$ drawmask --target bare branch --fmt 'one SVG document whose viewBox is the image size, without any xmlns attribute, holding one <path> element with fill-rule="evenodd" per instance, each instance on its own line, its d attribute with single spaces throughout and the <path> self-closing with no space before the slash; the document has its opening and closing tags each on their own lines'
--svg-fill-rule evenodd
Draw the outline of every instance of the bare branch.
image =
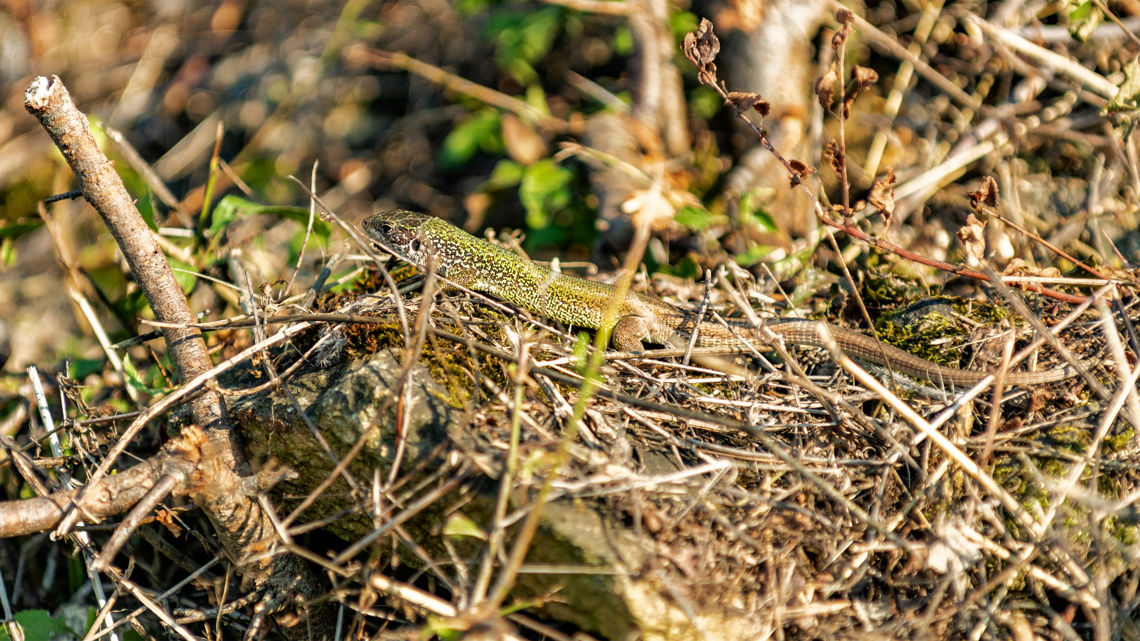
<svg viewBox="0 0 1140 641">
<path fill-rule="evenodd" d="M 122 513 L 133 505 L 152 488 L 161 471 L 161 456 L 149 461 L 143 462 L 95 484 L 79 498 L 79 509 L 87 518 L 102 519 Z M 55 494 L 18 501 L 0 502 L 0 538 L 19 536 L 42 532 L 57 526 L 72 503 L 77 498 L 78 490 L 69 490 Z M 2 444 L 14 460 L 25 457 L 9 441 Z"/>
</svg>

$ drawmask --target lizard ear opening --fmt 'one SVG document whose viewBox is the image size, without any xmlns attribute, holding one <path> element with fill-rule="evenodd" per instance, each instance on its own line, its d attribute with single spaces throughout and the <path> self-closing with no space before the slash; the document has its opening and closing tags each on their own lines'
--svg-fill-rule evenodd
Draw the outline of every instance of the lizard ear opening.
<svg viewBox="0 0 1140 641">
<path fill-rule="evenodd" d="M 412 252 L 419 252 L 421 247 L 420 239 L 413 239 L 410 244 L 410 248 Z"/>
</svg>

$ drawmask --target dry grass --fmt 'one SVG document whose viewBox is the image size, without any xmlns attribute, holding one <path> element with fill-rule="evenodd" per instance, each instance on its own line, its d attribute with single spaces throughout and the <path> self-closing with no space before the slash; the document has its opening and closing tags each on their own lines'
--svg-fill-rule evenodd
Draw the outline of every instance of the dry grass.
<svg viewBox="0 0 1140 641">
<path fill-rule="evenodd" d="M 789 109 L 758 121 L 759 133 L 732 130 L 728 116 L 688 117 L 692 148 L 664 159 L 658 147 L 623 162 L 642 192 L 707 205 L 715 222 L 696 231 L 645 217 L 655 232 L 632 252 L 696 271 L 728 264 L 706 293 L 690 279 L 639 279 L 634 285 L 696 309 L 706 300 L 719 313 L 813 316 L 856 327 L 937 293 L 946 295 L 948 316 L 909 348 L 960 356 L 960 366 L 1002 371 L 1007 348 L 1045 370 L 1066 362 L 1058 344 L 1088 366 L 1088 376 L 1029 389 L 947 391 L 860 372 L 859 366 L 823 350 L 792 350 L 791 358 L 702 351 L 734 366 L 730 371 L 678 353 L 605 354 L 597 388 L 583 393 L 585 341 L 543 320 L 477 294 L 431 289 L 428 315 L 416 284 L 392 298 L 379 278 L 358 278 L 358 292 L 315 302 L 307 290 L 327 265 L 335 282 L 351 283 L 371 261 L 359 245 L 334 243 L 291 254 L 299 227 L 273 215 L 248 216 L 196 245 L 174 231 L 192 229 L 211 193 L 240 192 L 261 202 L 302 202 L 305 193 L 288 179 L 316 161 L 321 201 L 348 220 L 399 204 L 468 223 L 522 226 L 524 211 L 511 191 L 486 186 L 500 158 L 521 155 L 524 141 L 583 167 L 573 202 L 602 199 L 601 218 L 614 227 L 592 170 L 612 159 L 580 143 L 584 122 L 623 89 L 623 13 L 581 14 L 537 67 L 551 112 L 499 154 L 484 152 L 446 172 L 435 163 L 443 138 L 470 111 L 454 101 L 496 104 L 528 123 L 523 82 L 487 63 L 499 53 L 486 37 L 487 12 L 466 15 L 447 3 L 305 4 L 227 2 L 169 13 L 131 4 L 90 0 L 51 11 L 17 3 L 1 19 L 0 71 L 11 87 L 0 115 L 0 178 L 6 222 L 32 222 L 36 202 L 73 184 L 20 104 L 32 74 L 59 73 L 83 108 L 123 132 L 140 157 L 119 149 L 119 166 L 156 172 L 149 185 L 170 254 L 217 282 L 198 281 L 190 304 L 218 320 L 209 329 L 216 362 L 241 354 L 218 378 L 251 431 L 250 455 L 277 487 L 271 499 L 282 550 L 302 555 L 329 580 L 327 596 L 341 608 L 341 638 L 406 638 L 444 628 L 552 639 L 618 636 L 636 621 L 646 637 L 698 638 L 1137 639 L 1137 426 L 1140 422 L 1133 306 L 1140 184 L 1136 137 L 1114 138 L 1135 113 L 1102 114 L 1137 47 L 1134 5 L 1112 4 L 1127 28 L 1104 24 L 1087 44 L 1073 40 L 1043 7 L 930 6 L 917 15 L 900 5 L 877 5 L 853 20 L 851 36 L 831 49 L 833 8 L 826 11 L 819 66 L 853 59 L 879 73 L 848 112 L 794 112 L 835 141 L 791 158 L 819 167 L 818 184 L 803 165 L 784 165 L 812 187 L 807 219 L 820 235 L 771 242 L 786 259 L 741 270 L 733 259 L 770 238 L 747 219 L 727 186 L 760 138 L 789 131 Z M 3 241 L 9 267 L 0 272 L 0 340 L 12 336 L 0 409 L 1 460 L 0 499 L 17 500 L 27 488 L 8 453 L 21 449 L 55 488 L 97 467 L 134 409 L 146 409 L 168 383 L 161 365 L 139 366 L 149 378 L 131 392 L 86 327 L 103 324 L 117 341 L 145 332 L 127 302 L 135 289 L 85 204 L 72 201 L 48 206 L 57 227 Z M 169 635 L 158 614 L 172 614 L 184 635 L 235 637 L 248 630 L 253 601 L 205 516 L 175 499 L 136 532 L 113 577 L 114 621 L 149 638 Z M 86 557 L 42 536 L 0 540 L 1 585 L 16 612 L 93 605 Z M 391 360 L 392 378 L 377 377 L 374 402 L 318 440 L 324 426 L 288 423 L 317 400 L 306 376 L 337 374 L 379 352 Z M 66 457 L 50 452 L 24 366 L 64 375 L 42 398 L 73 449 Z M 447 420 L 441 438 L 403 442 L 368 425 L 412 429 L 417 388 Z M 180 417 L 172 415 L 129 444 L 132 457 L 154 455 Z M 116 349 L 139 363 L 156 363 L 155 346 L 134 343 Z M 403 51 L 401 72 L 375 69 L 377 51 Z M 576 524 L 583 539 L 628 542 L 615 557 L 574 538 Z M 290 315 L 289 321 L 248 330 L 251 306 L 261 319 Z M 730 32 L 750 17 L 726 12 L 716 26 Z M 574 554 L 551 559 L 560 536 Z M 577 243 L 557 253 L 582 258 L 588 250 Z M 301 472 L 300 479 L 276 477 L 284 463 Z M 94 552 L 107 527 L 91 526 Z M 70 276 L 79 295 L 59 295 Z M 780 194 L 789 176 L 775 164 Z M 653 619 L 645 603 L 668 605 Z M 740 107 L 761 99 L 733 94 Z"/>
</svg>

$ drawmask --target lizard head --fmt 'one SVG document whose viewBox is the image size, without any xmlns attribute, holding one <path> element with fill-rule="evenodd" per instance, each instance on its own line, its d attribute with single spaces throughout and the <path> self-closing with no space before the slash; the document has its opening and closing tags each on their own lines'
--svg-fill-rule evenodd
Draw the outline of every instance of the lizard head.
<svg viewBox="0 0 1140 641">
<path fill-rule="evenodd" d="M 422 268 L 426 262 L 424 241 L 422 234 L 424 223 L 431 219 L 430 215 L 404 210 L 391 210 L 367 218 L 363 223 L 363 227 L 369 237 L 407 262 Z"/>
</svg>

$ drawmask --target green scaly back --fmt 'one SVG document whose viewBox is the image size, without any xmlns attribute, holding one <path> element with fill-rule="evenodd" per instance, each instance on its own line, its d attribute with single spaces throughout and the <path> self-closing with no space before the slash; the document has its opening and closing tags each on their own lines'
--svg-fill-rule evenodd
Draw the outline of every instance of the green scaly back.
<svg viewBox="0 0 1140 641">
<path fill-rule="evenodd" d="M 604 311 L 614 298 L 612 286 L 560 273 L 535 263 L 489 241 L 475 237 L 443 220 L 429 215 L 402 210 L 395 210 L 375 215 L 364 222 L 364 227 L 369 234 L 403 259 L 421 269 L 427 270 L 428 256 L 434 256 L 437 273 L 461 286 L 488 294 L 565 324 L 598 330 L 603 322 Z M 618 308 L 617 319 L 634 312 L 627 301 Z"/>
</svg>

